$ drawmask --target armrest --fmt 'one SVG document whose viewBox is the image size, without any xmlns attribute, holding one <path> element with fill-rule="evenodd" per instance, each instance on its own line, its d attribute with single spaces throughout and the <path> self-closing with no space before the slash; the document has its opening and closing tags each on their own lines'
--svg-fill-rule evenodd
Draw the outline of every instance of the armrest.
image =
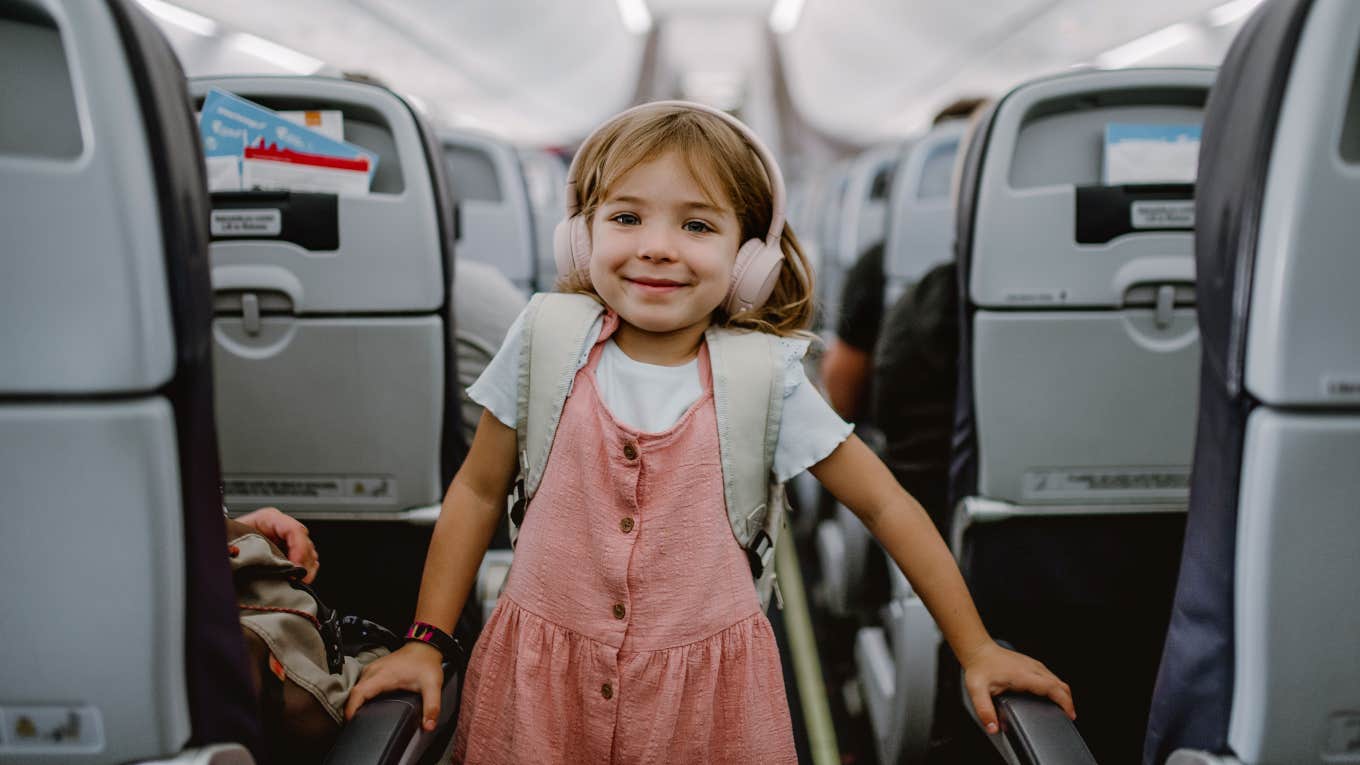
<svg viewBox="0 0 1360 765">
<path fill-rule="evenodd" d="M 1026 694 L 1007 693 L 995 699 L 1002 734 L 989 737 L 1007 762 L 1023 765 L 1096 765 L 1096 761 L 1073 723 L 1057 705 L 1046 699 Z"/>
<path fill-rule="evenodd" d="M 439 720 L 435 732 L 426 732 L 421 728 L 422 704 L 419 694 L 406 691 L 386 693 L 366 703 L 341 730 L 334 745 L 324 760 L 325 765 L 381 765 L 416 762 L 435 741 L 447 741 L 452 728 L 456 724 L 461 682 L 460 672 L 446 664 Z"/>
</svg>

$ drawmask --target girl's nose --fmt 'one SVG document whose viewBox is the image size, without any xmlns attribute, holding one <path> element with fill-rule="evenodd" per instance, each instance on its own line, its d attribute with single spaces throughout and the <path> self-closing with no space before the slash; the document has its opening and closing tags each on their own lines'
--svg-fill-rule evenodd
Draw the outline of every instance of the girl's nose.
<svg viewBox="0 0 1360 765">
<path fill-rule="evenodd" d="M 644 234 L 639 243 L 638 257 L 646 260 L 659 261 L 667 261 L 675 259 L 675 250 L 674 237 L 668 232 L 658 227 Z"/>
</svg>

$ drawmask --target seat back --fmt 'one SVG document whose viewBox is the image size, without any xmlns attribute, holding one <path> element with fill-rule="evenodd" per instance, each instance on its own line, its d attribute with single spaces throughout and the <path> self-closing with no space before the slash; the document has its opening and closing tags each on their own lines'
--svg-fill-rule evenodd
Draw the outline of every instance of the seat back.
<svg viewBox="0 0 1360 765">
<path fill-rule="evenodd" d="M 276 234 L 241 237 L 215 230 L 211 249 L 214 302 L 214 366 L 227 504 L 235 511 L 270 504 L 295 514 L 381 517 L 437 504 L 463 451 L 450 329 L 451 213 L 440 147 L 420 116 L 395 93 L 376 85 L 318 77 L 233 77 L 193 79 L 190 89 L 200 99 L 214 86 L 274 109 L 334 109 L 343 113 L 345 139 L 377 153 L 379 158 L 369 194 L 348 195 L 255 191 L 213 194 L 214 217 L 244 208 L 274 210 L 282 222 Z"/>
<path fill-rule="evenodd" d="M 533 217 L 528 188 L 519 158 L 513 146 L 490 135 L 468 130 L 440 130 L 449 182 L 458 211 L 457 247 L 460 257 L 487 263 L 503 273 L 518 287 L 527 293 L 534 291 L 539 280 Z"/>
<path fill-rule="evenodd" d="M 521 149 L 518 154 L 528 192 L 533 220 L 537 266 L 537 275 L 534 291 L 550 291 L 557 280 L 557 270 L 553 254 L 553 234 L 557 223 L 561 220 L 565 210 L 565 192 L 567 165 L 559 154 L 545 150 Z"/>
<path fill-rule="evenodd" d="M 117 763 L 173 756 L 191 742 L 251 741 L 257 728 L 226 561 L 211 404 L 207 255 L 207 198 L 197 135 L 177 60 L 150 21 L 126 0 L 20 0 L 0 8 L 0 223 L 6 241 L 0 259 L 0 483 L 4 487 L 0 526 L 0 640 L 9 654 L 0 669 L 0 759 L 9 762 Z"/>
<path fill-rule="evenodd" d="M 1149 729 L 1147 754 L 1158 762 L 1179 747 L 1233 755 L 1243 763 L 1360 762 L 1360 667 L 1353 650 L 1360 641 L 1355 540 L 1360 538 L 1360 473 L 1356 469 L 1360 438 L 1360 306 L 1353 296 L 1360 274 L 1355 244 L 1360 234 L 1360 84 L 1360 7 L 1345 0 L 1289 0 L 1263 5 L 1238 34 L 1214 88 L 1205 121 L 1206 150 L 1201 159 L 1196 257 L 1203 289 L 1199 310 L 1204 342 L 1199 431 L 1182 569 Z"/>
<path fill-rule="evenodd" d="M 1038 81 L 1011 91 L 990 115 L 970 182 L 973 191 L 960 218 L 960 277 L 963 288 L 963 365 L 959 400 L 967 445 L 956 468 L 954 499 L 975 495 L 1019 505 L 1185 505 L 1194 419 L 1198 342 L 1194 313 L 1190 218 L 1159 223 L 1153 213 L 1184 212 L 1193 192 L 1189 185 L 1107 186 L 1101 181 L 1102 136 L 1109 123 L 1199 123 L 1212 70 L 1095 71 Z"/>
<path fill-rule="evenodd" d="M 967 120 L 947 120 L 933 128 L 906 151 L 897 169 L 891 188 L 885 250 L 885 307 L 893 304 L 907 288 L 933 267 L 953 259 L 954 207 L 951 185 L 955 159 L 968 125 Z"/>
<path fill-rule="evenodd" d="M 1047 664 L 1070 685 L 1083 710 L 1077 725 L 1099 761 L 1121 761 L 1140 746 L 1175 579 L 1183 529 L 1196 397 L 1198 340 L 1193 303 L 1192 233 L 1184 210 L 1193 193 L 1190 185 L 1105 185 L 1101 167 L 1107 124 L 1199 124 L 1212 70 L 1174 69 L 1076 73 L 1028 83 L 1010 92 L 980 121 L 968 145 L 961 180 L 957 236 L 960 297 L 960 359 L 951 473 L 951 535 L 966 580 L 989 630 Z"/>
<path fill-rule="evenodd" d="M 824 300 L 828 316 L 835 317 L 839 314 L 846 273 L 867 249 L 883 242 L 886 234 L 888 207 L 891 181 L 902 152 L 900 143 L 870 148 L 848 163 L 836 217 L 830 220 L 833 243 L 827 257 L 822 260 L 822 275 L 827 282 Z"/>
</svg>

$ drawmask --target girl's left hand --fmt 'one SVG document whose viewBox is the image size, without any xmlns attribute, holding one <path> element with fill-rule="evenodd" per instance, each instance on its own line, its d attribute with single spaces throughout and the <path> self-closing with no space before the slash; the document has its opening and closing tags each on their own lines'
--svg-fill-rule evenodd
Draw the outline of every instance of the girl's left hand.
<svg viewBox="0 0 1360 765">
<path fill-rule="evenodd" d="M 999 729 L 992 697 L 1008 690 L 1022 691 L 1049 698 L 1061 707 L 1070 719 L 1076 720 L 1075 709 L 1070 687 L 1041 663 L 1025 655 L 1006 649 L 992 640 L 964 657 L 960 657 L 964 672 L 964 682 L 980 722 L 989 734 L 997 733 Z"/>
</svg>

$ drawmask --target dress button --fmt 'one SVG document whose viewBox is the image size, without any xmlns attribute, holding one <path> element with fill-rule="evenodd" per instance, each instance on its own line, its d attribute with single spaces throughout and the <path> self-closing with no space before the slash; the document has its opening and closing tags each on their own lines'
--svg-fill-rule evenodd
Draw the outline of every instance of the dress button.
<svg viewBox="0 0 1360 765">
<path fill-rule="evenodd" d="M 604 683 L 601 688 L 601 693 L 604 699 L 608 700 L 612 698 L 613 694 L 613 690 L 611 684 L 608 683 Z"/>
<path fill-rule="evenodd" d="M 636 459 L 638 454 L 636 447 L 633 443 L 629 442 L 624 445 L 623 451 L 625 458 L 631 461 Z"/>
<path fill-rule="evenodd" d="M 625 618 L 626 614 L 625 606 L 621 603 L 616 603 L 613 607 L 613 614 L 615 618 L 621 620 Z"/>
<path fill-rule="evenodd" d="M 634 520 L 629 517 L 625 517 L 620 522 L 620 528 L 622 532 L 626 534 L 631 532 L 634 527 Z"/>
</svg>

